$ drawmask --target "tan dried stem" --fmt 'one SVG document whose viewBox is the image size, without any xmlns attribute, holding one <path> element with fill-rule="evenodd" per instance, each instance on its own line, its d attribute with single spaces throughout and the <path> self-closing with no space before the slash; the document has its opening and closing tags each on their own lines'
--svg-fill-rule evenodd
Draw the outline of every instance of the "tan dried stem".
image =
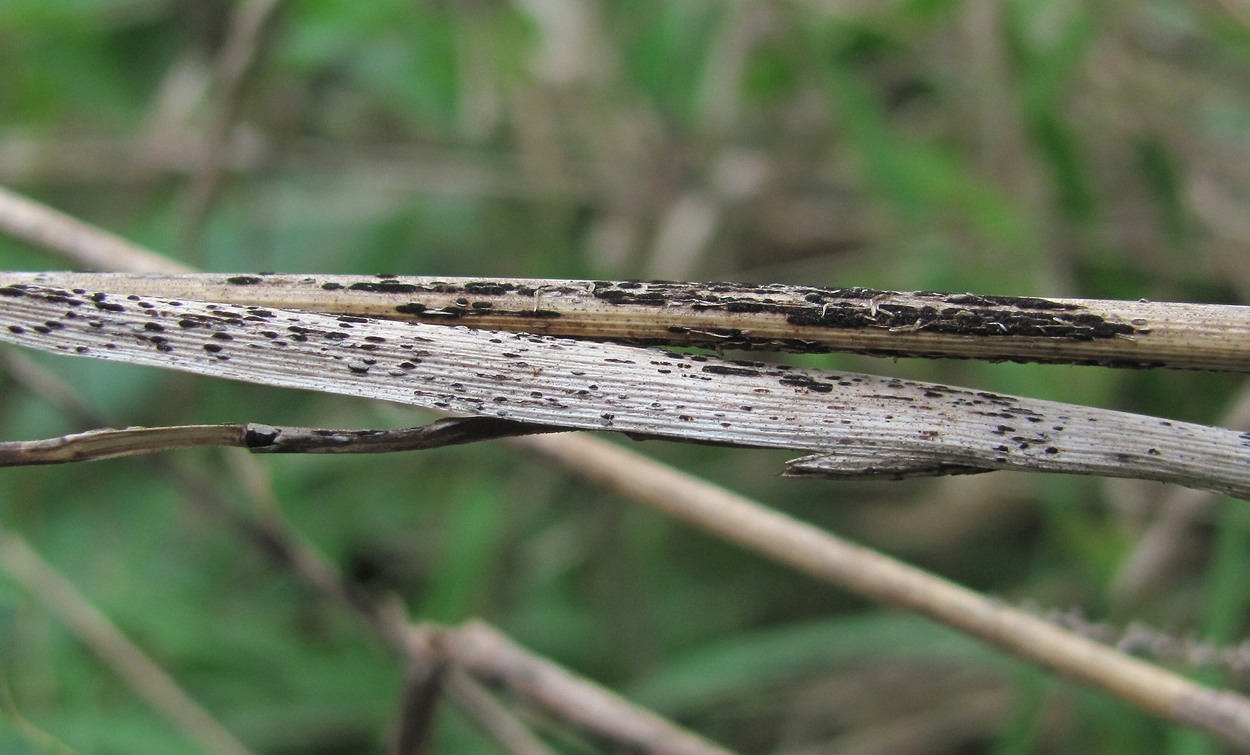
<svg viewBox="0 0 1250 755">
<path fill-rule="evenodd" d="M 84 267 L 105 270 L 126 270 L 173 274 L 191 272 L 192 269 L 146 249 L 100 228 L 82 222 L 70 216 L 0 186 L 0 231 L 40 248 L 53 252 L 64 258 Z"/>
<path fill-rule="evenodd" d="M 285 0 L 251 0 L 237 5 L 230 21 L 217 61 L 211 112 L 206 130 L 202 161 L 190 187 L 184 212 L 184 247 L 194 249 L 206 218 L 220 190 L 227 165 L 226 152 L 240 107 L 245 84 L 259 57 L 266 36 Z"/>
<path fill-rule="evenodd" d="M 561 429 L 488 418 L 448 418 L 421 427 L 389 430 L 358 430 L 287 427 L 253 423 L 98 429 L 47 439 L 27 441 L 0 442 L 0 466 L 29 466 L 97 461 L 195 447 L 236 447 L 259 453 L 361 454 L 424 450 L 506 437 L 556 431 Z M 261 510 L 272 510 L 272 505 L 262 505 Z"/>
<path fill-rule="evenodd" d="M 1167 671 L 1119 653 L 927 573 L 821 531 L 666 466 L 592 438 L 551 436 L 507 441 L 553 460 L 564 468 L 812 576 L 881 603 L 914 611 L 1038 664 L 1133 703 L 1157 715 L 1243 746 L 1250 745 L 1250 701 L 1237 695 L 1200 686 Z"/>
<path fill-rule="evenodd" d="M 1250 437 L 1232 431 L 1132 414 L 879 376 L 730 361 L 605 342 L 576 342 L 527 334 L 516 334 L 187 300 L 166 300 L 19 284 L 0 287 L 0 340 L 46 351 L 166 368 L 267 385 L 370 398 L 495 420 L 749 447 L 789 448 L 810 454 L 789 463 L 788 475 L 835 478 L 932 476 L 1008 469 L 1151 479 L 1215 490 L 1250 499 Z"/>
<path fill-rule="evenodd" d="M 606 689 L 520 647 L 494 628 L 480 621 L 472 621 L 452 629 L 439 629 L 429 626 L 414 628 L 409 642 L 451 661 L 485 682 L 502 687 L 522 698 L 557 715 L 561 720 L 629 752 L 663 753 L 667 755 L 728 755 L 728 751 L 635 705 Z"/>
<path fill-rule="evenodd" d="M 61 575 L 44 561 L 22 538 L 8 531 L 0 531 L 0 567 L 36 600 L 54 614 L 116 674 L 141 696 L 150 706 L 190 740 L 207 752 L 228 755 L 249 755 L 250 751 L 180 687 L 174 679 L 132 642 Z"/>
<path fill-rule="evenodd" d="M 445 681 L 448 691 L 473 722 L 511 755 L 555 755 L 553 750 L 545 745 L 523 722 L 519 720 L 476 681 L 461 669 L 453 668 L 448 673 Z"/>
<path fill-rule="evenodd" d="M 1091 364 L 1115 367 L 1154 367 L 1250 372 L 1250 306 L 886 291 L 769 284 L 469 278 L 409 276 L 267 275 L 130 275 L 43 273 L 4 273 L 5 282 L 172 299 L 186 299 L 366 317 L 471 326 L 484 329 L 632 343 L 817 353 L 847 351 L 880 356 L 950 357 L 1002 361 Z"/>
<path fill-rule="evenodd" d="M 1237 694 L 1209 689 L 1161 668 L 1133 658 L 921 570 L 825 532 L 714 485 L 591 437 L 543 436 L 506 441 L 554 460 L 559 466 L 695 526 L 801 572 L 880 603 L 916 612 L 1072 679 L 1107 692 L 1166 719 L 1186 725 L 1242 746 L 1250 746 L 1250 700 Z"/>
</svg>

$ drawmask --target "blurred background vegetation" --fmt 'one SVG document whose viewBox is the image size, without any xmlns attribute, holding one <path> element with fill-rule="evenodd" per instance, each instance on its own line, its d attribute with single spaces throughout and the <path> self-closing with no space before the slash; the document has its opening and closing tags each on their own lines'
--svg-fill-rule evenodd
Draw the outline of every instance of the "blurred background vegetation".
<svg viewBox="0 0 1250 755">
<path fill-rule="evenodd" d="M 1013 294 L 1242 302 L 1250 293 L 1250 3 L 1240 0 L 1114 2 L 954 0 L 298 0 L 246 4 L 219 0 L 3 0 L 0 4 L 0 182 L 189 263 L 212 271 L 713 279 Z M 759 753 L 1215 752 L 1210 744 L 916 619 L 870 606 L 490 445 L 385 457 L 263 458 L 270 494 L 301 531 L 363 586 L 402 595 L 415 619 L 486 618 L 526 645 L 738 750 Z M 324 602 L 222 525 L 185 504 L 178 486 L 140 460 L 6 471 L 0 475 L 0 525 L 26 537 L 242 740 L 265 754 L 378 752 L 397 709 L 403 669 L 345 612 Z M 1169 489 L 1160 485 L 1005 473 L 910 483 L 796 482 L 775 477 L 784 454 L 651 443 L 643 451 L 1012 603 L 1026 602 L 1236 646 L 1246 623 L 1250 520 L 1243 508 L 1216 500 L 1177 531 L 1171 560 L 1134 587 L 1124 573 Z M 25 719 L 79 753 L 172 753 L 190 747 L 31 597 L 0 575 L 0 752 L 53 752 L 14 723 Z M 118 425 L 245 421 L 345 427 L 405 426 L 426 419 L 407 409 L 76 360 L 40 359 Z M 1230 376 L 829 356 L 787 360 L 948 382 L 1210 423 L 1227 422 L 1241 382 Z M 15 380 L 0 374 L 0 438 L 44 438 L 80 427 Z M 239 503 L 258 486 L 229 454 L 181 453 Z M 449 707 L 440 722 L 438 752 L 493 752 L 492 744 Z M 0 269 L 58 269 L 65 262 L 0 238 Z M 1247 687 L 1235 668 L 1192 669 L 1211 682 Z M 555 733 L 560 752 L 593 752 L 589 743 Z"/>
</svg>

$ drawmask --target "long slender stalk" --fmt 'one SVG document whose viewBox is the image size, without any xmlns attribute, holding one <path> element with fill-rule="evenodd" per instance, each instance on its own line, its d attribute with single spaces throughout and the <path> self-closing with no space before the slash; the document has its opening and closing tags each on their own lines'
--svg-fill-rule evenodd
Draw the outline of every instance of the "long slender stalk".
<svg viewBox="0 0 1250 755">
<path fill-rule="evenodd" d="M 1060 628 L 1044 620 L 768 508 L 725 489 L 594 438 L 537 436 L 514 439 L 507 442 L 544 455 L 564 468 L 694 526 L 817 579 L 887 605 L 914 611 L 1046 668 L 1108 692 L 1160 716 L 1215 735 L 1244 747 L 1250 747 L 1250 700 L 1237 694 L 1206 688 L 1183 677 Z"/>
<path fill-rule="evenodd" d="M 867 549 L 848 542 L 765 509 L 757 516 L 743 515 L 743 499 L 650 460 L 640 466 L 630 463 L 636 456 L 608 446 L 594 439 L 548 437 L 511 441 L 551 456 L 565 467 L 773 558 L 865 597 L 912 610 L 1111 693 L 1158 714 L 1239 744 L 1250 744 L 1250 703 L 1240 696 L 1203 687 L 1054 627 L 1039 627 L 1023 613 Z M 74 225 L 58 225 L 63 217 L 48 214 L 45 219 L 57 233 L 42 235 L 43 245 L 90 266 L 95 258 L 90 236 Z M 142 257 L 126 256 L 102 266 L 145 272 L 164 272 L 163 264 L 150 264 Z M 0 229 L 14 226 L 15 206 L 0 193 Z M 229 285 L 251 286 L 251 281 Z M 721 507 L 727 494 L 729 507 Z"/>
<path fill-rule="evenodd" d="M 0 282 L 166 298 L 179 298 L 357 316 L 473 326 L 486 329 L 633 343 L 800 352 L 847 351 L 886 356 L 950 357 L 1003 361 L 1091 364 L 1116 367 L 1155 367 L 1250 372 L 1250 306 L 997 296 L 754 284 L 362 276 L 272 275 L 158 275 L 47 273 L 0 273 Z"/>
<path fill-rule="evenodd" d="M 435 655 L 452 661 L 469 673 L 493 685 L 499 686 L 606 742 L 613 744 L 621 751 L 662 755 L 730 755 L 729 751 L 644 709 L 633 704 L 616 694 L 525 649 L 488 624 L 474 620 L 457 627 L 440 630 L 430 626 L 416 628 L 410 632 L 410 643 L 431 649 Z"/>
<path fill-rule="evenodd" d="M 205 752 L 226 755 L 248 755 L 252 752 L 182 689 L 173 678 L 127 637 L 71 584 L 48 564 L 18 535 L 0 529 L 0 568 L 68 626 L 75 635 L 157 712 Z"/>
<path fill-rule="evenodd" d="M 250 382 L 386 400 L 452 413 L 564 428 L 611 431 L 716 444 L 795 449 L 812 454 L 790 463 L 789 474 L 828 477 L 873 476 L 894 478 L 1007 469 L 1121 476 L 1173 482 L 1250 499 L 1250 439 L 1234 431 L 1086 407 L 853 373 L 833 373 L 678 354 L 616 343 L 575 342 L 547 337 L 182 300 L 149 299 L 19 285 L 0 287 L 0 340 L 47 351 L 116 360 Z"/>
</svg>

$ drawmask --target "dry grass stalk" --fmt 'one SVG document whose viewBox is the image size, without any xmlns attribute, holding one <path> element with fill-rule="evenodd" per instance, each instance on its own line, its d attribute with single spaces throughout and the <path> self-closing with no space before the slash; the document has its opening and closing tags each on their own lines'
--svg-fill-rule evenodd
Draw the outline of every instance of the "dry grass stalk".
<svg viewBox="0 0 1250 755">
<path fill-rule="evenodd" d="M 507 441 L 552 459 L 563 467 L 617 492 L 808 575 L 883 604 L 912 610 L 1034 663 L 1119 697 L 1162 717 L 1203 731 L 1250 748 L 1250 700 L 1236 694 L 1207 688 L 1178 675 L 1068 631 L 1035 616 L 818 529 L 707 482 L 699 480 L 644 457 L 593 438 L 562 436 L 540 436 Z"/>
<path fill-rule="evenodd" d="M 0 530 L 0 568 L 53 613 L 116 674 L 121 678 L 156 711 L 193 742 L 208 752 L 226 755 L 250 755 L 250 751 L 180 687 L 174 679 L 128 638 L 63 577 L 51 567 L 20 536 Z"/>
<path fill-rule="evenodd" d="M 41 350 L 129 362 L 251 382 L 392 401 L 452 413 L 560 428 L 609 431 L 724 445 L 796 449 L 811 454 L 791 462 L 786 473 L 797 476 L 896 478 L 1009 469 L 1128 477 L 1171 482 L 1250 498 L 1250 439 L 1233 431 L 1103 410 L 870 375 L 825 372 L 678 354 L 612 343 L 576 342 L 529 334 L 513 334 L 186 300 L 168 300 L 19 285 L 0 286 L 0 340 Z"/>
<path fill-rule="evenodd" d="M 1203 687 L 1161 669 L 1131 658 L 918 570 L 762 508 L 742 521 L 745 500 L 655 462 L 640 459 L 649 475 L 629 463 L 632 455 L 593 439 L 570 440 L 554 436 L 511 441 L 547 454 L 565 467 L 757 551 L 863 596 L 920 613 L 1131 702 L 1161 716 L 1231 742 L 1250 745 L 1250 701 L 1230 693 Z M 90 241 L 76 235 L 77 226 L 56 227 L 52 247 L 73 259 L 87 259 L 80 249 Z M 113 267 L 139 272 L 161 272 L 160 266 L 146 267 L 143 257 L 120 258 Z M 0 201 L 0 228 L 11 227 L 11 207 Z M 796 534 L 803 547 L 796 551 L 788 532 Z M 56 225 L 60 218 L 50 214 L 46 221 Z M 327 592 L 342 600 L 335 589 Z"/>
<path fill-rule="evenodd" d="M 1090 364 L 1118 367 L 1157 367 L 1250 372 L 1250 306 L 997 296 L 752 284 L 522 279 L 486 279 L 380 276 L 273 275 L 143 275 L 5 272 L 4 282 L 160 298 L 201 300 L 241 306 L 261 306 L 354 316 L 473 326 L 485 329 L 632 343 L 806 352 L 850 351 L 875 355 L 966 358 L 1002 361 Z"/>
<path fill-rule="evenodd" d="M 728 751 L 629 702 L 611 692 L 527 651 L 489 625 L 479 621 L 472 621 L 456 628 L 439 630 L 429 626 L 415 628 L 409 641 L 438 658 L 445 658 L 487 683 L 499 686 L 551 712 L 601 741 L 610 742 L 628 752 L 659 753 L 666 755 L 729 755 Z"/>
</svg>

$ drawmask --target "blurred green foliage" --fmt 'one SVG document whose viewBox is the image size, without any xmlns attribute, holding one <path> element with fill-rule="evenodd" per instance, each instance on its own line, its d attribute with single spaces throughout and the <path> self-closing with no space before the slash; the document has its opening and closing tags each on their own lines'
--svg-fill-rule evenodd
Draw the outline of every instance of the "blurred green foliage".
<svg viewBox="0 0 1250 755">
<path fill-rule="evenodd" d="M 285 2 L 258 45 L 220 152 L 205 146 L 222 106 L 218 62 L 242 4 L 220 0 L 5 0 L 0 5 L 0 182 L 207 270 L 708 278 L 1020 294 L 1239 302 L 1250 285 L 1247 230 L 1250 31 L 1237 3 L 915 0 L 834 3 L 703 0 L 394 0 Z M 530 647 L 743 752 L 1157 752 L 1166 727 L 1099 695 L 1056 682 L 929 623 L 872 607 L 493 446 L 392 457 L 263 458 L 274 497 L 295 526 L 364 589 L 402 596 L 417 621 L 484 617 Z M 187 499 L 167 473 L 141 460 L 58 469 L 12 469 L 0 474 L 0 525 L 20 533 L 242 740 L 262 753 L 380 752 L 397 709 L 403 670 L 341 607 L 327 604 Z M 1235 644 L 1245 627 L 1245 522 L 1235 503 L 1213 511 L 1149 596 L 1129 601 L 1112 589 L 1164 489 L 1157 486 L 1019 475 L 909 483 L 806 483 L 775 478 L 782 454 L 647 443 L 648 453 L 1012 602 L 1071 607 Z M 0 752 L 54 752 L 22 720 L 80 753 L 185 752 L 188 741 L 147 708 L 31 596 L 0 575 L 0 685 L 8 690 Z M 75 360 L 39 359 L 117 424 L 252 421 L 320 426 L 397 427 L 426 419 L 407 410 Z M 792 361 L 949 382 L 1214 423 L 1234 401 L 1235 377 L 826 356 Z M 57 436 L 81 425 L 0 373 L 0 438 Z M 223 454 L 180 453 L 178 461 L 208 472 L 235 506 L 249 506 L 237 463 Z M 450 706 L 440 718 L 437 752 L 493 752 L 491 742 Z M 64 262 L 0 238 L 0 269 L 60 268 Z M 188 198 L 216 159 L 227 168 L 205 217 L 194 218 Z M 592 752 L 588 742 L 544 728 L 558 752 Z M 1202 738 L 1169 732 L 1172 752 L 1212 751 Z M 1244 686 L 1244 678 L 1211 672 L 1208 681 Z"/>
</svg>

